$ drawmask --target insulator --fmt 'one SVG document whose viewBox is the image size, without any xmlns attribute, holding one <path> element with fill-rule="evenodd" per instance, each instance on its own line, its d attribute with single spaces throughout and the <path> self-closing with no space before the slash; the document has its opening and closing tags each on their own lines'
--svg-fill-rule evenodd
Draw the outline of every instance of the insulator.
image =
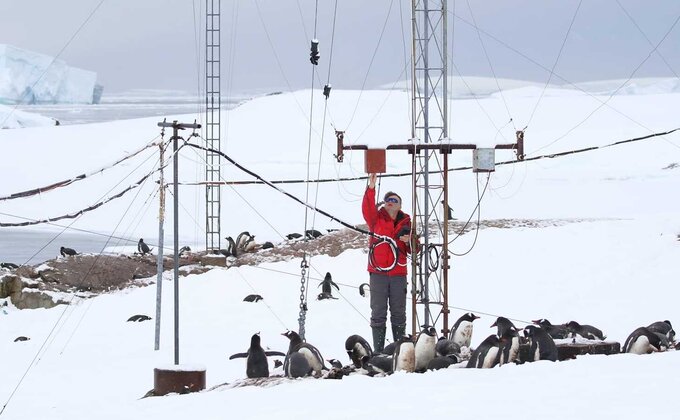
<svg viewBox="0 0 680 420">
<path fill-rule="evenodd" d="M 318 62 L 320 58 L 318 47 L 319 42 L 317 39 L 313 39 L 312 41 L 311 39 L 310 58 L 310 62 L 314 65 L 318 65 Z"/>
</svg>

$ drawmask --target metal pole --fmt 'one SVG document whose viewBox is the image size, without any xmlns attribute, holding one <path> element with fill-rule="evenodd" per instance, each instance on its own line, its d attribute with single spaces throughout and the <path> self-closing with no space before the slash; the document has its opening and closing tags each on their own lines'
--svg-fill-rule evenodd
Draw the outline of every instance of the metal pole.
<svg viewBox="0 0 680 420">
<path fill-rule="evenodd" d="M 174 273 L 173 277 L 174 285 L 174 342 L 175 346 L 174 353 L 174 361 L 175 365 L 179 365 L 179 280 L 179 262 L 178 229 L 178 152 L 178 128 L 177 121 L 173 121 L 173 126 L 173 190 L 173 213 L 174 220 L 173 224 L 174 234 L 174 248 L 173 252 L 174 268 Z"/>
<path fill-rule="evenodd" d="M 424 304 L 424 328 L 429 327 L 430 318 L 429 297 L 429 279 L 430 275 L 429 270 L 429 254 L 428 250 L 429 244 L 429 167 L 430 151 L 426 149 L 424 152 L 424 206 L 425 222 L 423 228 L 424 243 L 423 246 L 423 264 L 424 278 L 422 296 L 422 300 Z M 424 143 L 430 143 L 429 124 L 429 56 L 428 52 L 429 48 L 429 8 L 428 1 L 424 0 L 424 17 L 423 21 L 424 29 L 424 41 L 423 53 L 424 75 L 424 98 L 423 111 L 424 133 Z"/>
<path fill-rule="evenodd" d="M 442 310 L 443 314 L 443 326 L 442 333 L 444 337 L 448 337 L 449 330 L 448 325 L 449 306 L 448 291 L 448 271 L 449 267 L 448 240 L 448 217 L 449 213 L 448 188 L 448 153 L 444 153 L 443 160 L 444 165 L 443 172 L 443 224 L 443 236 L 441 262 L 442 266 L 443 290 L 443 306 Z"/>
<path fill-rule="evenodd" d="M 159 225 L 159 237 L 157 257 L 157 283 L 156 306 L 155 333 L 155 344 L 154 349 L 159 351 L 160 345 L 161 310 L 162 300 L 163 249 L 164 245 L 164 223 L 165 201 L 165 196 L 164 173 L 163 169 L 164 161 L 164 150 L 165 144 L 160 144 L 160 186 Z"/>
</svg>

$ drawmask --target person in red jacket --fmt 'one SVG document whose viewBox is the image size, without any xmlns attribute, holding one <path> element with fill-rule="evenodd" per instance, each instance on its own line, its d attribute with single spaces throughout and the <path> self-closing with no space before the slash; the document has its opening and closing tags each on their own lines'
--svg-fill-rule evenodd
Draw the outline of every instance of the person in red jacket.
<svg viewBox="0 0 680 420">
<path fill-rule="evenodd" d="M 370 277 L 370 294 L 371 316 L 370 324 L 372 329 L 374 349 L 377 353 L 383 350 L 386 331 L 387 311 L 389 306 L 391 327 L 395 342 L 405 334 L 406 324 L 407 268 L 407 256 L 410 252 L 410 232 L 411 220 L 409 215 L 401 211 L 402 199 L 398 194 L 390 191 L 384 197 L 384 206 L 377 208 L 375 198 L 375 186 L 377 174 L 370 174 L 368 186 L 363 197 L 362 208 L 362 213 L 370 231 L 377 235 L 392 238 L 392 242 L 371 237 L 369 241 L 369 255 L 368 270 Z"/>
</svg>

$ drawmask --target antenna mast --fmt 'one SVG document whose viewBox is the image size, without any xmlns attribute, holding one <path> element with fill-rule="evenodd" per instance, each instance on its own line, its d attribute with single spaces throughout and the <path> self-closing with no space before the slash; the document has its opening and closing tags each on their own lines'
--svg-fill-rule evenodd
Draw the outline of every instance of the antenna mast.
<svg viewBox="0 0 680 420">
<path fill-rule="evenodd" d="M 220 0 L 206 0 L 206 54 L 205 58 L 206 84 L 206 120 L 204 124 L 206 147 L 215 150 L 221 150 L 220 143 L 220 113 L 221 109 L 220 74 L 221 66 L 220 59 L 221 55 L 220 42 L 220 23 L 221 17 Z M 221 179 L 220 170 L 220 155 L 214 152 L 206 151 L 206 248 L 207 252 L 220 250 L 221 239 L 220 228 L 221 196 L 220 183 Z"/>
</svg>

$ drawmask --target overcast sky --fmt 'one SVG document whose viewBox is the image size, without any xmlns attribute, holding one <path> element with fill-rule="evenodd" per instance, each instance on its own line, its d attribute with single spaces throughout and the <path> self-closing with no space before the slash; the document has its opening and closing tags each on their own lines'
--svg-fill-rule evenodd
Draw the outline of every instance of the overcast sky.
<svg viewBox="0 0 680 420">
<path fill-rule="evenodd" d="M 59 57 L 69 64 L 96 72 L 107 93 L 141 88 L 174 89 L 196 92 L 204 58 L 205 0 L 106 0 Z M 549 76 L 545 70 L 497 41 L 501 41 L 547 68 L 552 67 L 578 5 L 579 0 L 449 0 L 449 31 L 453 38 L 452 55 L 457 68 L 463 75 L 491 76 L 492 72 L 472 21 L 497 40 L 481 35 L 496 76 L 545 82 Z M 315 2 L 311 0 L 222 0 L 222 90 L 234 93 L 310 87 L 309 41 L 313 35 Z M 629 77 L 647 57 L 680 16 L 680 0 L 583 0 L 555 71 L 571 82 Z M 404 49 L 410 50 L 410 0 L 339 0 L 330 80 L 335 88 L 360 88 L 366 79 L 367 88 L 388 83 L 403 77 Z M 0 4 L 0 42 L 51 55 L 59 53 L 101 0 L 2 0 Z M 635 73 L 635 77 L 673 76 L 680 71 L 680 27 L 678 23 L 655 52 Z M 319 0 L 318 31 L 322 58 L 318 69 L 321 79 L 326 82 L 335 0 Z M 368 69 L 377 46 L 376 59 Z M 267 31 L 276 51 L 269 45 Z M 640 29 L 626 16 L 626 10 Z M 379 44 L 383 24 L 386 29 Z"/>
</svg>

